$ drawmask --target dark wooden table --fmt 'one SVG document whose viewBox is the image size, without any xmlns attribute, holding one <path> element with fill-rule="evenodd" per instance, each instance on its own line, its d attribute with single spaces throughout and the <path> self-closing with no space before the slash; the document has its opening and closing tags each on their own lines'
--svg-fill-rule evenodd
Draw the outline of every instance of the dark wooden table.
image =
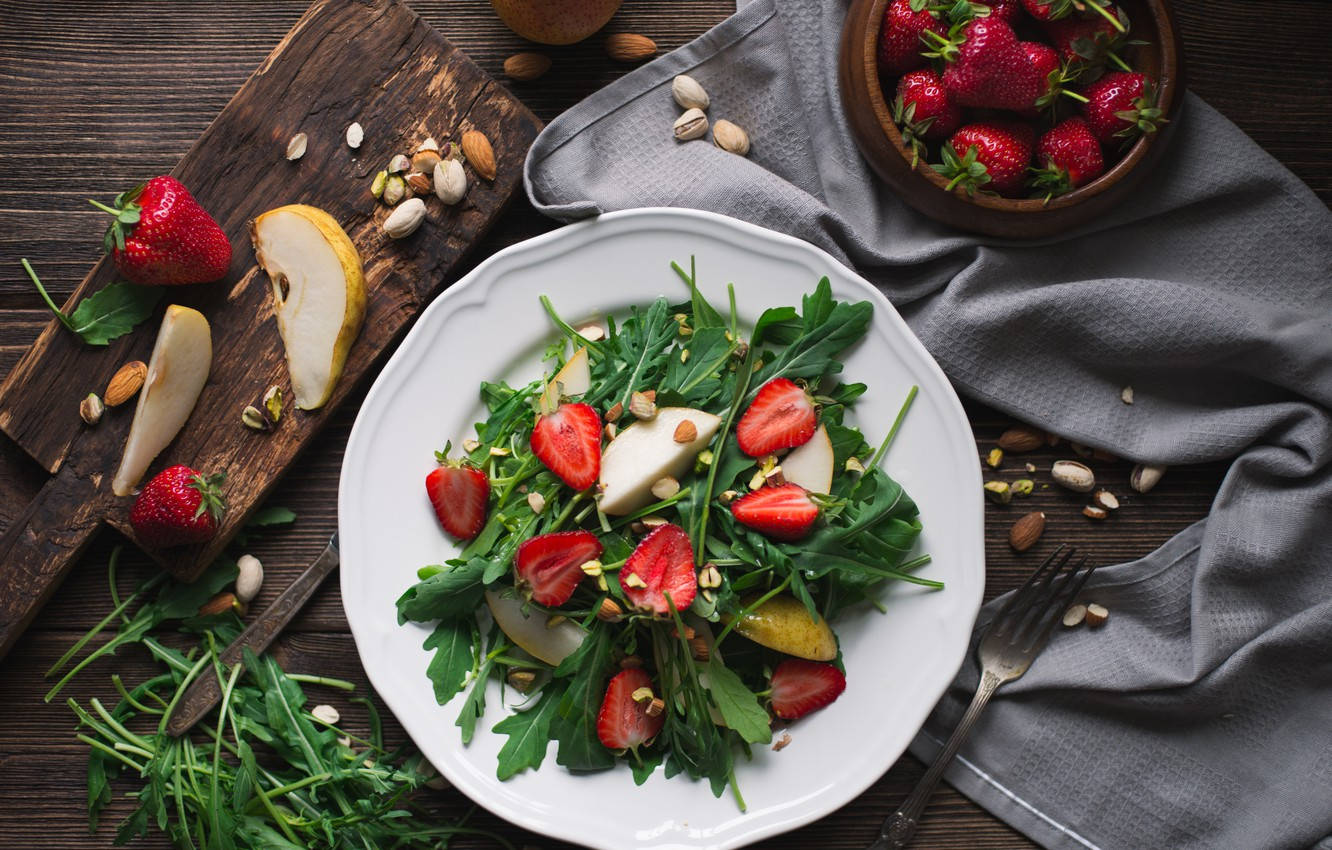
<svg viewBox="0 0 1332 850">
<path fill-rule="evenodd" d="M 20 256 L 32 259 L 58 302 L 64 299 L 98 256 L 103 219 L 84 199 L 108 197 L 148 176 L 168 171 L 304 9 L 304 2 L 58 2 L 7 0 L 0 4 L 0 376 L 11 368 L 50 317 L 17 264 Z M 1323 0 L 1176 0 L 1186 44 L 1192 88 L 1240 125 L 1328 201 L 1332 201 L 1332 96 L 1325 82 L 1332 71 L 1321 40 L 1327 6 Z M 62 704 L 43 704 L 44 669 L 110 608 L 104 566 L 118 536 L 105 530 L 25 638 L 0 666 L 0 842 L 4 847 L 109 847 L 124 803 L 114 805 L 96 834 L 87 831 L 84 803 L 85 748 L 73 738 L 72 716 Z M 1014 586 L 1055 540 L 1077 542 L 1108 564 L 1142 555 L 1206 512 L 1225 466 L 1174 469 L 1148 497 L 1128 492 L 1125 464 L 1096 463 L 1101 478 L 1127 502 L 1108 522 L 1094 523 L 1080 516 L 1081 500 L 1056 488 L 1040 489 L 1051 461 L 1069 453 L 1066 447 L 1006 461 L 998 477 L 1017 479 L 1027 458 L 1041 467 L 1036 494 L 1017 505 L 989 508 L 987 598 Z M 361 397 L 357 395 L 330 425 L 272 500 L 298 512 L 298 524 L 251 547 L 269 574 L 258 604 L 263 605 L 317 555 L 336 526 L 336 488 L 342 452 Z M 905 756 L 864 796 L 816 824 L 763 844 L 775 848 L 859 848 L 871 841 L 881 820 L 910 789 L 924 768 Z M 334 581 L 323 589 L 279 644 L 287 668 L 363 680 Z M 606 60 L 597 41 L 550 51 L 556 67 L 540 82 L 514 85 L 521 98 L 546 121 L 626 70 Z M 414 7 L 496 76 L 505 57 L 528 46 L 502 26 L 484 0 L 419 0 Z M 629 0 L 608 29 L 648 34 L 666 51 L 694 38 L 733 10 L 733 0 Z M 1028 847 L 1025 839 L 945 786 L 927 810 L 917 847 Z M 44 473 L 0 436 L 0 530 L 39 488 Z M 472 260 L 553 226 L 519 199 Z M 150 669 L 143 658 L 129 655 L 90 668 L 67 693 L 81 698 L 112 695 L 108 677 L 114 668 L 132 682 Z M 1022 557 L 1005 544 L 1009 524 L 1029 508 L 1049 513 L 1044 545 Z M 970 411 L 981 455 L 1008 423 L 995 412 L 973 404 Z M 480 812 L 473 823 L 499 830 L 519 845 L 555 846 Z M 432 801 L 445 814 L 460 815 L 472 806 L 457 792 L 437 792 Z M 137 581 L 151 569 L 141 555 L 128 552 L 121 582 Z M 78 398 L 51 400 L 75 413 Z"/>
</svg>

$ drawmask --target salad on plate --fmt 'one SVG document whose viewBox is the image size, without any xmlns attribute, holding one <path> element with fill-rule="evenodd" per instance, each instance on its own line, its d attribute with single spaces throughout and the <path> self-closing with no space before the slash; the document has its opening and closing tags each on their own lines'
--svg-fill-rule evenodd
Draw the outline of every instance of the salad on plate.
<svg viewBox="0 0 1332 850">
<path fill-rule="evenodd" d="M 573 772 L 601 771 L 626 760 L 639 784 L 656 770 L 708 780 L 715 795 L 729 786 L 744 809 L 734 770 L 736 756 L 772 742 L 783 725 L 833 703 L 848 685 L 832 623 L 853 606 L 884 608 L 878 597 L 884 582 L 904 581 L 939 590 L 943 584 L 914 574 L 929 556 L 909 557 L 921 530 L 916 505 L 879 464 L 916 393 L 912 386 L 893 425 L 874 447 L 847 416 L 868 385 L 844 381 L 839 356 L 866 335 L 873 306 L 835 301 L 825 277 L 799 305 L 767 308 L 743 338 L 732 288 L 725 315 L 699 291 L 694 272 L 673 263 L 689 298 L 676 305 L 663 296 L 616 321 L 573 327 L 545 296 L 541 298 L 559 334 L 543 355 L 553 376 L 518 387 L 483 381 L 479 392 L 487 414 L 457 451 L 447 442 L 426 478 L 426 491 L 445 535 L 463 545 L 456 558 L 418 569 L 418 581 L 397 600 L 398 621 L 431 624 L 429 677 L 440 705 L 463 695 L 458 724 L 464 745 L 472 740 L 492 678 L 518 693 L 516 709 L 493 728 L 508 739 L 499 751 L 498 778 L 540 766 L 554 741 L 556 763 Z"/>
</svg>

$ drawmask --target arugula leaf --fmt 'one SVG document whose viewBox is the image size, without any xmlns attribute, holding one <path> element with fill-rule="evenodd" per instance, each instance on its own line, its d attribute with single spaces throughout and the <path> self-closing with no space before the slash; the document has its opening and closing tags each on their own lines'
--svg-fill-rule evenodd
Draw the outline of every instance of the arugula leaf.
<svg viewBox="0 0 1332 850">
<path fill-rule="evenodd" d="M 743 682 L 717 655 L 713 654 L 709 659 L 707 669 L 707 687 L 727 726 L 738 734 L 748 743 L 769 743 L 771 739 L 771 722 L 767 713 L 759 703 L 758 698 Z"/>
<path fill-rule="evenodd" d="M 281 506 L 265 506 L 254 513 L 247 522 L 247 526 L 266 528 L 285 525 L 295 522 L 297 515 L 289 509 Z"/>
<path fill-rule="evenodd" d="M 835 302 L 831 296 L 831 288 L 827 278 L 822 278 L 814 294 L 804 297 L 801 334 L 770 363 L 766 363 L 750 383 L 755 389 L 775 377 L 816 379 L 825 375 L 840 372 L 843 365 L 834 358 L 865 335 L 872 313 L 872 305 L 866 301 L 855 303 Z"/>
<path fill-rule="evenodd" d="M 600 742 L 596 729 L 605 683 L 605 673 L 610 661 L 610 631 L 606 629 L 593 629 L 575 652 L 566 658 L 554 673 L 558 676 L 569 670 L 577 670 L 567 687 L 551 726 L 551 738 L 558 742 L 557 763 L 572 770 L 591 771 L 612 768 L 616 759 Z"/>
<path fill-rule="evenodd" d="M 767 308 L 760 316 L 751 335 L 751 345 L 758 345 L 764 342 L 770 342 L 778 344 L 789 344 L 799 336 L 801 325 L 798 314 L 793 306 Z"/>
<path fill-rule="evenodd" d="M 423 648 L 428 651 L 435 650 L 434 656 L 428 665 L 427 674 L 433 685 L 434 696 L 440 705 L 446 704 L 462 689 L 468 674 L 472 670 L 474 658 L 474 643 L 473 634 L 475 627 L 460 621 L 441 621 L 424 642 Z"/>
<path fill-rule="evenodd" d="M 720 327 L 710 327 L 695 331 L 691 337 L 688 348 L 689 356 L 684 362 L 677 356 L 669 359 L 662 385 L 663 390 L 679 392 L 681 406 L 701 407 L 717 393 L 721 386 L 719 371 L 723 369 L 736 347 L 728 337 L 728 331 Z M 658 394 L 658 403 L 664 407 L 667 403 L 660 388 Z"/>
<path fill-rule="evenodd" d="M 407 589 L 396 602 L 400 624 L 407 621 L 427 622 L 438 619 L 456 619 L 471 616 L 480 602 L 484 589 L 482 578 L 489 562 L 480 558 L 474 558 L 464 563 L 450 565 L 426 579 Z"/>
<path fill-rule="evenodd" d="M 544 759 L 550 739 L 549 729 L 563 694 L 563 687 L 551 681 L 543 690 L 535 706 L 527 710 L 515 713 L 497 723 L 493 731 L 509 737 L 498 753 L 497 778 L 505 780 L 526 769 L 539 767 Z"/>
<path fill-rule="evenodd" d="M 664 753 L 655 748 L 637 750 L 635 759 L 630 762 L 631 770 L 635 785 L 641 786 L 661 764 L 664 758 Z"/>
<path fill-rule="evenodd" d="M 21 264 L 47 305 L 64 326 L 89 345 L 104 346 L 111 341 L 131 331 L 138 324 L 150 316 L 163 293 L 161 289 L 122 282 L 113 283 L 83 299 L 68 316 L 56 306 L 27 260 L 23 259 Z"/>
<path fill-rule="evenodd" d="M 708 328 L 724 328 L 726 324 L 722 316 L 704 297 L 696 284 L 694 258 L 691 256 L 691 269 L 687 275 L 678 264 L 672 262 L 671 267 L 690 289 L 693 324 L 696 330 Z"/>
</svg>

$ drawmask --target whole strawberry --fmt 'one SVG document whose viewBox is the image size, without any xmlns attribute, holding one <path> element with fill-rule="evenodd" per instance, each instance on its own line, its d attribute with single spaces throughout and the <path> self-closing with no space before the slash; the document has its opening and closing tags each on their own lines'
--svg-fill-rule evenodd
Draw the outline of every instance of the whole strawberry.
<svg viewBox="0 0 1332 850">
<path fill-rule="evenodd" d="M 901 130 L 904 142 L 917 158 L 925 151 L 924 140 L 944 140 L 961 124 L 962 108 L 951 101 L 939 75 L 931 69 L 921 69 L 904 74 L 898 81 L 896 98 L 893 104 L 894 119 Z"/>
<path fill-rule="evenodd" d="M 1127 68 L 1116 52 L 1125 42 L 1128 29 L 1128 19 L 1125 13 L 1116 7 L 1110 6 L 1106 12 L 1114 18 L 1092 17 L 1071 17 L 1044 22 L 1043 28 L 1060 55 L 1062 61 L 1069 64 L 1079 63 L 1086 68 L 1098 70 L 1110 63 Z"/>
<path fill-rule="evenodd" d="M 1095 11 L 1105 6 L 1109 5 L 1108 0 L 1021 0 L 1021 4 L 1030 16 L 1039 21 L 1047 21 L 1064 19 L 1076 14 L 1089 16 Z"/>
<path fill-rule="evenodd" d="M 122 274 L 132 282 L 147 285 L 171 285 L 210 282 L 225 277 L 231 262 L 231 244 L 216 221 L 203 209 L 183 185 L 171 176 L 160 176 L 116 197 L 111 207 L 92 200 L 94 206 L 116 217 L 105 234 L 104 244 Z"/>
<path fill-rule="evenodd" d="M 959 129 L 942 148 L 943 163 L 931 166 L 949 180 L 948 191 L 961 187 L 971 196 L 980 187 L 1009 197 L 1020 193 L 1031 159 L 1035 133 L 1031 126 L 1018 122 L 993 121 L 970 124 Z"/>
<path fill-rule="evenodd" d="M 987 18 L 978 18 L 958 28 L 948 38 L 932 37 L 938 49 L 927 54 L 944 60 L 948 64 L 942 78 L 944 86 L 955 103 L 965 106 L 1020 110 L 1030 108 L 1044 89 L 1043 80 L 1010 26 L 1004 22 Z"/>
<path fill-rule="evenodd" d="M 1043 110 L 1048 110 L 1054 115 L 1062 95 L 1082 102 L 1083 97 L 1067 88 L 1080 77 L 1081 66 L 1067 64 L 1060 61 L 1059 54 L 1050 46 L 1040 42 L 1022 42 L 1022 47 L 1037 69 L 1043 81 L 1043 90 L 1031 108 L 1019 112 L 1026 117 L 1037 117 Z"/>
<path fill-rule="evenodd" d="M 990 9 L 990 18 L 1012 24 L 1017 20 L 1021 12 L 1019 0 L 990 0 L 985 3 Z"/>
<path fill-rule="evenodd" d="M 927 62 L 921 52 L 926 49 L 922 41 L 923 33 L 928 30 L 942 37 L 947 31 L 947 24 L 926 8 L 924 3 L 917 0 L 892 0 L 885 13 L 879 36 L 877 55 L 879 74 L 899 74 L 922 66 Z"/>
<path fill-rule="evenodd" d="M 225 477 L 222 472 L 208 477 L 185 465 L 174 465 L 157 474 L 143 487 L 130 512 L 130 522 L 140 543 L 150 548 L 157 549 L 206 541 L 216 534 L 218 522 L 225 511 L 225 504 L 218 488 Z"/>
<path fill-rule="evenodd" d="M 1143 134 L 1156 132 L 1161 124 L 1166 122 L 1163 111 L 1158 107 L 1157 92 L 1154 82 L 1140 72 L 1112 72 L 1103 76 L 1086 87 L 1082 93 L 1088 100 L 1083 106 L 1083 112 L 1091 131 L 1101 143 L 1107 144 L 1134 139 Z"/>
<path fill-rule="evenodd" d="M 1101 175 L 1106 170 L 1100 144 L 1083 118 L 1075 116 L 1064 120 L 1043 135 L 1037 144 L 1036 161 L 1040 165 L 1032 182 L 1033 189 L 1047 199 L 1081 186 Z"/>
</svg>

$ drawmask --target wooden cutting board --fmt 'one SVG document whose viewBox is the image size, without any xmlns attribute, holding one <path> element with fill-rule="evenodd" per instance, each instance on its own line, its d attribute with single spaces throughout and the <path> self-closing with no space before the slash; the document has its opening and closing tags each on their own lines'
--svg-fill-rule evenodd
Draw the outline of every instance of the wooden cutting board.
<svg viewBox="0 0 1332 850">
<path fill-rule="evenodd" d="M 134 402 L 109 410 L 97 427 L 85 427 L 77 413 L 79 401 L 90 391 L 102 392 L 110 376 L 127 360 L 148 360 L 166 303 L 178 303 L 200 310 L 211 323 L 214 354 L 209 381 L 182 432 L 159 456 L 145 478 L 176 462 L 227 475 L 223 490 L 229 506 L 218 535 L 207 544 L 153 553 L 172 574 L 189 580 L 210 563 L 362 378 L 374 368 L 472 245 L 489 229 L 521 183 L 522 160 L 541 126 L 535 116 L 409 8 L 396 0 L 321 0 L 312 6 L 231 100 L 173 171 L 230 236 L 234 255 L 228 277 L 213 284 L 168 288 L 155 316 L 107 347 L 89 347 L 53 320 L 0 387 L 0 428 L 54 476 L 0 541 L 0 659 L 48 598 L 103 521 L 134 537 L 127 518 L 132 498 L 114 498 L 109 488 L 133 417 Z M 295 410 L 267 277 L 257 266 L 247 231 L 250 220 L 268 209 L 297 201 L 326 209 L 350 235 L 363 260 L 367 290 L 367 316 L 332 399 L 323 409 L 308 413 Z M 467 167 L 470 189 L 463 203 L 449 208 L 429 195 L 427 220 L 412 237 L 392 241 L 381 230 L 389 211 L 369 194 L 370 179 L 397 153 L 409 154 L 428 136 L 444 144 L 472 128 L 482 131 L 494 145 L 498 174 L 490 183 Z M 241 411 L 277 383 L 289 402 L 276 431 L 260 434 L 241 425 Z M 108 257 L 93 266 L 66 308 L 117 278 Z M 285 160 L 288 141 L 299 131 L 308 135 L 308 150 L 296 163 Z M 364 127 L 364 143 L 355 151 L 345 143 L 345 129 L 355 121 Z"/>
</svg>

